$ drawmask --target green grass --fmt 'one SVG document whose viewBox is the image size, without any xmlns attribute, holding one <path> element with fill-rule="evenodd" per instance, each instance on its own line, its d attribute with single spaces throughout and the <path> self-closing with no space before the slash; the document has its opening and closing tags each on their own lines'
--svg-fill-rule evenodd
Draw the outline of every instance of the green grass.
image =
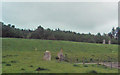
<svg viewBox="0 0 120 75">
<path fill-rule="evenodd" d="M 99 59 L 102 61 L 109 61 L 108 56 L 112 58 L 114 60 L 111 60 L 116 62 L 118 57 L 118 45 L 112 45 L 104 44 L 106 45 L 100 44 L 87 43 L 79 42 L 61 41 L 45 40 L 27 39 L 23 39 L 7 38 L 3 38 L 2 41 L 3 41 L 2 48 L 2 55 L 3 57 L 2 62 L 6 62 L 4 63 L 3 64 L 3 73 L 38 73 L 38 71 L 34 71 L 39 67 L 44 68 L 50 70 L 39 71 L 39 73 L 88 73 L 91 71 L 95 71 L 99 73 L 113 73 L 118 72 L 117 69 L 114 69 L 106 68 L 103 66 L 92 65 L 88 65 L 88 67 L 84 67 L 83 65 L 79 65 L 79 67 L 77 67 L 73 66 L 74 63 L 76 58 L 78 58 L 79 62 L 81 62 L 83 57 L 87 59 L 87 62 L 89 62 L 90 58 L 94 59 L 95 60 Z M 64 62 L 58 62 L 55 58 L 60 50 L 60 48 L 63 48 L 63 53 L 68 55 L 68 57 L 71 61 L 70 63 Z M 52 61 L 46 61 L 42 60 L 43 56 L 43 53 L 47 50 L 48 50 L 51 52 L 52 56 Z M 11 66 L 6 66 L 6 64 L 11 64 Z M 16 61 L 16 63 L 12 63 L 11 61 Z M 35 48 L 39 49 L 37 50 L 39 51 L 35 51 Z M 32 65 L 34 67 L 29 67 Z M 21 70 L 22 68 L 26 70 Z"/>
</svg>

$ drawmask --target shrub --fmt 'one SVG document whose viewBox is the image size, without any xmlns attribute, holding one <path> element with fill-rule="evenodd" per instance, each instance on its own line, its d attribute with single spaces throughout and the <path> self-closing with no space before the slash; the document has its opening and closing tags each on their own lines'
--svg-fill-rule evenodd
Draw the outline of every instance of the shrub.
<svg viewBox="0 0 120 75">
<path fill-rule="evenodd" d="M 2 64 L 5 64 L 7 62 L 2 62 Z"/>
<path fill-rule="evenodd" d="M 98 73 L 94 70 L 93 70 L 88 73 L 94 73 L 94 74 Z"/>
<path fill-rule="evenodd" d="M 79 67 L 79 65 L 74 64 L 73 66 L 75 67 Z"/>
<path fill-rule="evenodd" d="M 21 70 L 26 70 L 23 68 L 21 68 Z"/>
<path fill-rule="evenodd" d="M 11 61 L 11 63 L 16 63 L 16 61 Z"/>
<path fill-rule="evenodd" d="M 36 70 L 37 71 L 47 70 L 49 69 L 46 69 L 38 67 Z"/>
<path fill-rule="evenodd" d="M 6 64 L 6 66 L 11 66 L 11 64 Z"/>
<path fill-rule="evenodd" d="M 29 66 L 32 67 L 33 67 L 33 65 Z"/>
<path fill-rule="evenodd" d="M 88 67 L 88 65 L 84 65 L 84 67 Z"/>
</svg>

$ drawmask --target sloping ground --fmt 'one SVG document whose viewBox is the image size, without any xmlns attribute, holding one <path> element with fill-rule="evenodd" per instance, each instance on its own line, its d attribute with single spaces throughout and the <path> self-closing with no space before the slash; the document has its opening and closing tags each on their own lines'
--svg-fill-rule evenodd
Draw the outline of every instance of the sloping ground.
<svg viewBox="0 0 120 75">
<path fill-rule="evenodd" d="M 111 61 L 117 62 L 118 55 L 117 57 L 118 51 L 118 45 L 107 45 L 91 43 L 76 42 L 64 41 L 43 40 L 29 39 L 25 39 L 7 38 L 3 38 L 2 53 L 3 74 L 4 73 L 37 73 L 39 72 L 36 72 L 36 69 L 40 68 L 39 67 L 43 69 L 48 69 L 46 70 L 40 71 L 39 73 L 82 73 L 87 73 L 91 71 L 95 71 L 99 73 L 115 73 L 119 71 L 116 69 L 112 69 L 103 67 L 103 66 L 89 65 L 86 66 L 82 65 L 78 65 L 78 67 L 74 66 L 74 65 L 73 61 L 74 63 L 76 60 L 77 57 L 79 63 L 81 63 L 84 56 L 85 59 L 86 57 L 86 62 L 89 62 L 91 59 L 95 61 L 98 59 L 101 61 L 109 61 L 109 57 L 110 58 L 114 59 Z M 68 59 L 70 59 L 70 61 L 68 62 L 58 62 L 55 58 L 60 50 L 60 48 L 63 48 L 63 53 L 68 55 Z M 43 58 L 44 53 L 47 49 L 48 50 L 51 52 L 52 56 L 52 60 L 50 61 L 45 61 L 41 58 Z M 36 50 L 37 48 L 37 52 Z"/>
<path fill-rule="evenodd" d="M 89 43 L 79 42 L 63 41 L 59 41 L 55 40 L 57 41 L 53 40 L 55 41 L 51 40 L 43 40 L 29 39 L 25 39 L 9 38 L 4 38 L 2 39 L 3 43 L 2 46 L 3 50 L 12 50 L 27 51 L 34 50 L 36 48 L 41 51 L 45 51 L 46 49 L 52 51 L 59 51 L 61 47 L 62 48 L 63 48 L 64 51 L 71 52 L 77 52 L 75 51 L 79 52 L 83 52 L 96 53 L 100 52 L 101 53 L 116 53 L 118 50 L 118 45 L 114 45 L 110 44 L 112 45 L 104 44 L 106 45 L 102 44 Z M 20 47 L 22 48 L 19 48 Z"/>
<path fill-rule="evenodd" d="M 94 58 L 96 60 L 98 59 L 102 61 L 103 59 L 103 61 L 107 61 L 108 60 L 109 62 L 109 57 L 110 57 L 114 60 L 112 61 L 117 61 L 118 55 L 118 45 L 99 44 L 91 43 L 78 42 L 62 41 L 45 40 L 27 39 L 23 39 L 7 38 L 3 38 L 3 42 L 2 46 L 3 50 L 2 49 L 3 53 L 6 51 L 35 51 L 35 49 L 36 49 L 41 52 L 45 52 L 47 50 L 51 51 L 52 55 L 52 57 L 54 57 L 55 59 L 55 57 L 62 47 L 63 49 L 64 54 L 66 54 L 69 56 L 67 57 L 74 58 L 79 58 L 80 60 L 80 62 L 83 58 L 83 57 L 87 59 L 87 61 Z"/>
</svg>

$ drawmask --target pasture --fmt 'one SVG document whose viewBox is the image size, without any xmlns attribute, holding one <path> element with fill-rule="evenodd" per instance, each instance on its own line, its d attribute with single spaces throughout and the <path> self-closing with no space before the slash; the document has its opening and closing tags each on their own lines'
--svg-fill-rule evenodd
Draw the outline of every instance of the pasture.
<svg viewBox="0 0 120 75">
<path fill-rule="evenodd" d="M 87 65 L 79 64 L 73 64 L 76 63 L 81 63 L 85 57 L 85 62 L 86 62 L 90 63 L 92 59 L 92 62 L 97 62 L 98 60 L 101 62 L 110 62 L 108 61 L 117 62 L 118 60 L 118 45 L 99 44 L 91 43 L 78 42 L 66 41 L 46 40 L 30 39 L 26 39 L 8 38 L 3 38 L 2 41 L 2 66 L 3 64 L 2 71 L 4 73 L 87 73 L 94 72 L 94 71 L 98 73 L 117 73 L 118 71 L 117 69 L 113 68 L 112 69 L 108 67 L 100 65 L 91 64 Z M 67 62 L 63 62 L 65 61 L 60 62 L 55 59 L 57 55 L 61 48 L 63 49 L 63 53 L 68 55 L 67 56 L 69 61 Z M 50 61 L 45 61 L 42 59 L 45 51 L 47 50 L 50 51 L 52 55 L 52 60 Z M 38 68 L 41 68 L 40 71 L 37 71 Z M 112 58 L 112 60 L 109 59 Z M 78 61 L 75 60 L 78 59 Z"/>
</svg>

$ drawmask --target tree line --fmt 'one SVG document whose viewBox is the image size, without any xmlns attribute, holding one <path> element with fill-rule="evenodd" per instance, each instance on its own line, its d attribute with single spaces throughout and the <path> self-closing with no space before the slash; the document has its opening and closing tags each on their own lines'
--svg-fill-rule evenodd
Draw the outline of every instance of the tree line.
<svg viewBox="0 0 120 75">
<path fill-rule="evenodd" d="M 119 36 L 118 36 L 120 33 L 120 28 L 118 27 L 112 29 L 111 32 L 110 32 L 107 34 L 104 33 L 102 36 L 100 33 L 95 34 L 97 35 L 89 33 L 87 34 L 82 33 L 82 34 L 71 31 L 60 30 L 59 28 L 54 30 L 47 28 L 49 29 L 45 29 L 41 26 L 38 26 L 37 29 L 33 30 L 27 29 L 23 29 L 15 28 L 15 25 L 11 25 L 11 24 L 6 25 L 2 22 L 0 22 L 0 26 L 2 30 L 2 35 L 0 35 L 0 37 L 16 38 L 20 38 L 31 39 L 38 39 L 53 40 L 61 40 L 72 41 L 81 42 L 96 43 L 102 43 L 104 38 L 105 39 L 107 44 L 110 39 L 113 45 L 114 44 L 118 44 L 118 42 Z"/>
</svg>

